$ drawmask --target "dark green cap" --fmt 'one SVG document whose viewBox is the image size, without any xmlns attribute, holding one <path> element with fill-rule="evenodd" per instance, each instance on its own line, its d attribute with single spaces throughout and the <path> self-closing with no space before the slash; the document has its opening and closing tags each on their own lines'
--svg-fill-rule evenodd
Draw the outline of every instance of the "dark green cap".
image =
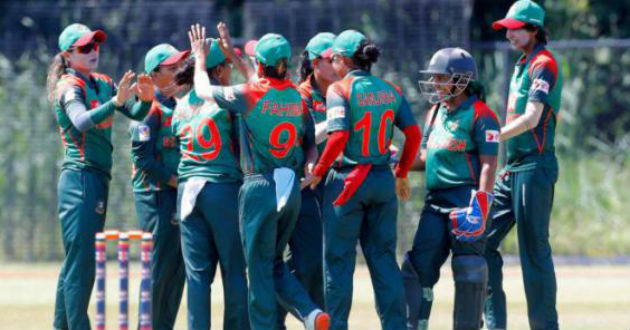
<svg viewBox="0 0 630 330">
<path fill-rule="evenodd" d="M 153 47 L 147 53 L 145 57 L 145 61 L 144 70 L 146 74 L 153 72 L 158 66 L 163 65 L 171 65 L 176 63 L 187 56 L 191 52 L 187 50 L 185 51 L 180 51 L 173 46 L 169 44 L 164 43 Z"/>
<path fill-rule="evenodd" d="M 93 40 L 99 42 L 105 42 L 106 38 L 105 32 L 101 30 L 91 31 L 87 26 L 78 23 L 74 23 L 66 27 L 59 36 L 58 45 L 61 50 L 65 51 L 73 47 L 78 47 L 83 46 L 89 43 Z"/>
<path fill-rule="evenodd" d="M 206 68 L 210 69 L 224 62 L 227 58 L 219 43 L 217 39 L 211 39 L 209 52 L 206 58 Z"/>
<path fill-rule="evenodd" d="M 334 42 L 332 46 L 332 52 L 340 54 L 346 57 L 352 57 L 358 49 L 360 45 L 363 40 L 367 39 L 365 35 L 355 30 L 345 30 L 335 38 Z"/>
<path fill-rule="evenodd" d="M 266 66 L 276 66 L 281 59 L 290 58 L 291 54 L 291 50 L 289 42 L 281 35 L 272 33 L 268 33 L 258 40 L 255 47 L 255 58 L 261 63 Z"/>
<path fill-rule="evenodd" d="M 328 32 L 319 33 L 309 40 L 309 41 L 304 49 L 308 52 L 309 60 L 312 60 L 319 57 L 326 57 L 330 55 L 330 50 L 333 44 L 335 39 L 335 34 Z"/>
<path fill-rule="evenodd" d="M 491 28 L 498 30 L 503 28 L 512 29 L 517 29 L 521 28 L 527 24 L 529 24 L 540 27 L 544 26 L 545 13 L 543 8 L 532 0 L 518 0 L 509 9 L 506 17 L 493 23 Z"/>
</svg>

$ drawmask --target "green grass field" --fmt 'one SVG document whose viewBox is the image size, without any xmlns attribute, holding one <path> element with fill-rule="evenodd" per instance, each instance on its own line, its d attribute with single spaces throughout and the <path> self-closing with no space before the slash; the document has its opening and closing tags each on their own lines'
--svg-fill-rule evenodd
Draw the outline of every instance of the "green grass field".
<svg viewBox="0 0 630 330">
<path fill-rule="evenodd" d="M 558 310 L 560 317 L 560 324 L 563 329 L 628 329 L 630 325 L 630 266 L 558 266 L 557 270 L 558 282 Z M 5 264 L 0 267 L 0 329 L 51 329 L 57 273 L 61 264 Z M 373 294 L 368 273 L 366 267 L 358 267 L 355 276 L 355 285 L 353 307 L 350 318 L 350 329 L 375 329 L 380 328 L 374 305 Z M 510 329 L 527 329 L 526 305 L 523 291 L 520 267 L 510 266 L 505 269 L 505 285 L 509 302 L 508 321 Z M 442 277 L 435 289 L 435 300 L 430 325 L 430 329 L 450 329 L 453 298 L 453 284 L 449 266 L 442 268 Z M 110 330 L 117 327 L 117 265 L 113 262 L 108 264 L 107 323 Z M 133 280 L 130 284 L 130 324 L 135 324 L 137 317 L 137 308 L 139 265 L 134 263 L 131 267 L 131 275 Z M 219 276 L 214 284 L 212 311 L 213 329 L 220 329 L 222 316 L 222 289 Z M 176 329 L 186 329 L 185 299 L 180 310 Z M 289 318 L 288 329 L 303 329 L 302 325 L 293 318 Z M 89 309 L 93 318 L 94 312 L 94 304 Z"/>
</svg>

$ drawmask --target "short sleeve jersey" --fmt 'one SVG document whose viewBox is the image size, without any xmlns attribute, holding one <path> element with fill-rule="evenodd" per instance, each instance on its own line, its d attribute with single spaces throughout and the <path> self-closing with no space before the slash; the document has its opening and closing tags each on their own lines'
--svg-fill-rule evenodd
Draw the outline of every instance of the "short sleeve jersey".
<svg viewBox="0 0 630 330">
<path fill-rule="evenodd" d="M 320 90 L 312 75 L 309 75 L 307 79 L 299 85 L 297 89 L 305 103 L 307 108 L 313 119 L 315 125 L 326 121 L 326 101 L 325 97 Z M 320 156 L 325 148 L 326 142 L 324 141 L 317 145 Z"/>
<path fill-rule="evenodd" d="M 402 94 L 399 87 L 367 72 L 356 70 L 350 72 L 341 80 L 328 87 L 326 102 L 328 127 L 329 134 L 336 131 L 349 131 L 349 137 L 340 162 L 336 161 L 332 166 L 339 167 L 370 163 L 376 165 L 388 165 L 390 157 L 389 148 L 395 126 L 402 130 L 411 125 L 417 125 L 406 98 Z"/>
<path fill-rule="evenodd" d="M 451 111 L 442 105 L 435 107 L 428 113 L 424 131 L 422 147 L 427 152 L 426 169 L 426 186 L 428 190 L 452 188 L 469 185 L 477 186 L 480 174 L 480 155 L 497 156 L 498 152 L 500 126 L 496 113 L 485 104 L 472 95 L 457 108 Z"/>
<path fill-rule="evenodd" d="M 523 56 L 518 60 L 510 82 L 506 122 L 509 123 L 525 113 L 526 105 L 529 101 L 536 101 L 542 103 L 544 107 L 540 122 L 536 127 L 506 141 L 507 163 L 513 170 L 529 168 L 536 165 L 535 161 L 527 160 L 529 156 L 547 153 L 553 154 L 555 150 L 554 144 L 556 119 L 561 103 L 562 77 L 561 66 L 554 55 L 544 48 L 544 44 L 538 44 L 530 56 Z M 556 165 L 555 157 L 548 157 L 546 161 L 555 163 L 542 165 Z"/>
<path fill-rule="evenodd" d="M 239 182 L 243 179 L 239 166 L 237 156 L 236 133 L 234 115 L 228 111 L 221 108 L 214 102 L 205 101 L 197 96 L 194 90 L 192 90 L 178 101 L 173 118 L 172 128 L 180 147 L 181 159 L 178 169 L 178 175 L 180 180 L 196 177 L 200 177 L 212 182 Z"/>
<path fill-rule="evenodd" d="M 94 72 L 87 77 L 69 68 L 66 74 L 59 79 L 55 92 L 56 99 L 54 105 L 58 127 L 65 153 L 62 168 L 82 169 L 87 168 L 94 169 L 111 178 L 112 156 L 113 147 L 111 139 L 113 116 L 99 124 L 82 132 L 73 125 L 66 111 L 66 107 L 73 102 L 82 102 L 88 110 L 93 109 L 110 100 L 115 94 L 115 86 L 111 79 L 106 75 Z"/>
<path fill-rule="evenodd" d="M 176 174 L 180 158 L 180 151 L 172 127 L 173 112 L 175 107 L 175 100 L 157 93 L 147 116 L 140 122 L 132 122 L 130 129 L 132 144 L 131 154 L 132 158 L 132 183 L 134 191 L 159 191 L 167 187 L 171 176 Z M 149 162 L 153 165 L 147 171 L 139 164 Z"/>
<path fill-rule="evenodd" d="M 277 168 L 286 167 L 301 173 L 298 169 L 303 166 L 305 155 L 303 145 L 314 145 L 314 130 L 313 121 L 302 99 L 295 86 L 288 80 L 281 80 L 269 78 L 264 78 L 244 84 L 221 88 L 214 90 L 214 98 L 221 107 L 231 109 L 241 114 L 239 130 L 240 154 L 241 167 L 244 173 L 267 173 Z"/>
</svg>

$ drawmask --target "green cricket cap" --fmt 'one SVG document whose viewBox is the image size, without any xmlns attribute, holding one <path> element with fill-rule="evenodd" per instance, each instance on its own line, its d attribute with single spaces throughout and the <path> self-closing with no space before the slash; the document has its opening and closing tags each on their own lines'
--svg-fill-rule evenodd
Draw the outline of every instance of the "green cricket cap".
<svg viewBox="0 0 630 330">
<path fill-rule="evenodd" d="M 367 39 L 365 35 L 355 30 L 345 30 L 335 38 L 334 42 L 332 46 L 332 52 L 340 54 L 346 57 L 352 57 L 359 47 L 362 41 Z"/>
<path fill-rule="evenodd" d="M 266 66 L 276 66 L 281 59 L 288 59 L 291 55 L 291 48 L 289 42 L 281 35 L 272 33 L 268 33 L 258 40 L 255 46 L 255 56 L 258 61 Z"/>
<path fill-rule="evenodd" d="M 521 28 L 527 24 L 529 24 L 540 27 L 544 27 L 544 22 L 545 12 L 543 8 L 535 2 L 530 0 L 518 0 L 509 9 L 506 17 L 493 23 L 491 28 L 498 30 L 503 28 L 512 29 L 516 29 Z"/>
<path fill-rule="evenodd" d="M 206 68 L 209 69 L 214 67 L 224 62 L 227 58 L 219 43 L 217 39 L 213 39 L 211 38 L 209 51 L 206 60 Z"/>
<path fill-rule="evenodd" d="M 97 30 L 93 31 L 86 26 L 78 23 L 74 23 L 66 27 L 59 36 L 58 45 L 61 50 L 65 51 L 73 47 L 78 47 L 83 46 L 89 43 L 93 40 L 100 43 L 105 42 L 106 38 L 105 32 L 101 30 Z"/>
<path fill-rule="evenodd" d="M 174 64 L 178 62 L 182 59 L 189 55 L 190 50 L 180 51 L 173 46 L 167 43 L 163 43 L 153 47 L 147 53 L 145 57 L 144 70 L 146 74 L 150 74 L 152 72 L 159 66 L 163 65 L 165 66 Z"/>
<path fill-rule="evenodd" d="M 316 35 L 310 39 L 305 48 L 308 53 L 309 61 L 318 58 L 318 57 L 329 58 L 332 54 L 331 48 L 333 44 L 335 39 L 335 34 L 328 32 L 321 32 Z"/>
</svg>

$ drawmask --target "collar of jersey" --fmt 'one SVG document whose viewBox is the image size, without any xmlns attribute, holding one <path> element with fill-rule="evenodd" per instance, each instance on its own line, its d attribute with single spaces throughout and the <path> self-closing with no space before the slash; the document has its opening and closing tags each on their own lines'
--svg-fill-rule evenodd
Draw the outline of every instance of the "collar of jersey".
<svg viewBox="0 0 630 330">
<path fill-rule="evenodd" d="M 370 74 L 369 72 L 357 69 L 354 70 L 350 71 L 349 71 L 344 78 L 352 76 L 352 77 L 369 76 Z"/>
<path fill-rule="evenodd" d="M 97 88 L 96 82 L 93 80 L 91 76 L 89 77 L 87 77 L 81 73 L 71 68 L 67 68 L 66 71 L 67 73 L 75 76 L 82 80 L 88 84 L 89 84 L 90 88 L 95 89 Z"/>
<path fill-rule="evenodd" d="M 452 115 L 458 112 L 462 109 L 465 109 L 469 107 L 477 100 L 477 96 L 475 95 L 471 95 L 463 102 L 456 108 L 452 111 L 448 111 L 448 109 L 444 105 L 445 112 L 447 116 Z"/>
<path fill-rule="evenodd" d="M 294 86 L 292 82 L 288 79 L 278 79 L 270 77 L 265 77 L 259 80 L 259 82 L 263 83 L 268 82 L 269 86 L 270 86 L 276 89 L 282 90 Z"/>
<path fill-rule="evenodd" d="M 315 78 L 313 74 L 309 75 L 307 79 L 308 79 L 313 94 L 316 93 L 321 95 L 321 93 L 319 89 L 319 87 Z"/>
<path fill-rule="evenodd" d="M 521 56 L 517 62 L 520 66 L 521 65 L 528 63 L 536 54 L 545 49 L 546 43 L 542 42 L 540 42 L 535 45 L 532 51 L 528 57 L 527 55 L 527 58 L 525 54 L 521 55 Z"/>
<path fill-rule="evenodd" d="M 176 106 L 175 99 L 172 97 L 168 97 L 159 92 L 160 91 L 156 89 L 155 94 L 155 96 L 157 100 L 160 104 L 164 105 L 172 109 Z"/>
</svg>

